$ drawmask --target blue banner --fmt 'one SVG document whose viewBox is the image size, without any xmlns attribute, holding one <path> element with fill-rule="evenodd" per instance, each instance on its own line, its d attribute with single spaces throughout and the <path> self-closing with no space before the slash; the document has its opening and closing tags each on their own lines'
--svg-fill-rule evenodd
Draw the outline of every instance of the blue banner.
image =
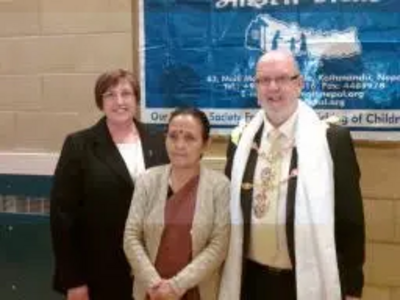
<svg viewBox="0 0 400 300">
<path fill-rule="evenodd" d="M 400 140 L 400 6 L 397 0 L 140 0 L 140 53 L 143 94 L 142 116 L 145 122 L 160 124 L 166 123 L 170 111 L 177 106 L 195 106 L 207 111 L 215 133 L 226 133 L 243 118 L 250 118 L 257 108 L 254 84 L 254 71 L 257 60 L 263 53 L 275 49 L 288 49 L 296 56 L 305 80 L 305 87 L 301 98 L 314 107 L 323 118 L 333 115 L 340 117 L 343 124 L 351 128 L 355 137 L 379 140 Z"/>
</svg>

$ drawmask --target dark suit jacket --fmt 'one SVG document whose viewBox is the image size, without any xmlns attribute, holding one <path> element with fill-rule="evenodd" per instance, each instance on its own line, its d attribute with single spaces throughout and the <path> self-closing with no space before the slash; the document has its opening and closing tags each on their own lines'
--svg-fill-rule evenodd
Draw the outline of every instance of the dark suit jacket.
<svg viewBox="0 0 400 300">
<path fill-rule="evenodd" d="M 53 283 L 56 290 L 63 292 L 70 288 L 88 284 L 92 299 L 131 299 L 132 291 L 132 278 L 130 274 L 130 269 L 123 252 L 123 235 L 125 223 L 133 193 L 134 185 L 124 161 L 112 139 L 107 127 L 105 117 L 96 124 L 90 128 L 68 135 L 64 143 L 56 169 L 51 194 L 51 208 L 50 213 L 52 240 L 55 259 L 55 271 Z M 135 121 L 141 140 L 146 168 L 169 162 L 165 149 L 164 137 L 148 128 L 143 124 Z"/>
<path fill-rule="evenodd" d="M 335 216 L 335 235 L 339 269 L 342 291 L 343 295 L 361 296 L 364 279 L 362 270 L 365 258 L 365 231 L 362 199 L 359 182 L 360 172 L 350 133 L 346 128 L 331 124 L 327 131 L 327 138 L 333 162 L 334 170 Z M 287 220 L 286 230 L 290 257 L 294 267 L 295 265 L 294 240 L 294 221 L 295 217 L 294 204 L 296 191 L 297 177 L 289 179 L 288 187 L 286 216 Z M 250 235 L 250 225 L 253 189 L 241 190 L 241 200 L 244 222 L 244 240 L 243 249 L 244 257 L 247 257 Z M 244 173 L 243 182 L 252 183 L 258 156 L 255 150 L 251 150 Z M 236 146 L 231 141 L 228 146 L 225 173 L 230 177 Z M 297 168 L 297 152 L 294 148 L 292 155 L 290 170 Z M 259 145 L 263 127 L 255 135 L 254 142 Z"/>
</svg>

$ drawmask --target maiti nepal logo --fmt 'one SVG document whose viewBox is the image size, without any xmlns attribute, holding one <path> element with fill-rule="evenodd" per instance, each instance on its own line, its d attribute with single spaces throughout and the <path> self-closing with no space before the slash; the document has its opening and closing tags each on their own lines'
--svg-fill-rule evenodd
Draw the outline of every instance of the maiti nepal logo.
<svg viewBox="0 0 400 300">
<path fill-rule="evenodd" d="M 341 59 L 353 57 L 361 54 L 361 44 L 358 38 L 357 29 L 352 27 L 342 31 L 333 30 L 331 31 L 325 31 L 314 29 L 302 28 L 298 23 L 288 23 L 277 19 L 267 14 L 261 14 L 254 18 L 250 23 L 246 29 L 245 40 L 245 47 L 250 50 L 256 50 L 264 53 L 273 50 L 282 49 L 287 50 L 293 53 L 297 59 L 302 73 L 305 79 L 306 85 L 302 98 L 308 103 L 313 106 L 319 103 L 323 96 L 323 89 L 320 82 L 316 79 L 321 66 L 322 59 Z"/>
<path fill-rule="evenodd" d="M 289 50 L 297 56 L 305 55 L 316 58 L 345 58 L 361 54 L 361 44 L 357 36 L 357 29 L 352 27 L 342 31 L 333 30 L 324 32 L 320 30 L 310 29 L 304 29 L 295 23 L 287 23 L 274 18 L 267 14 L 261 14 L 252 20 L 246 30 L 245 43 L 245 48 L 253 50 L 259 50 L 263 52 L 268 52 L 269 50 L 284 49 Z"/>
</svg>

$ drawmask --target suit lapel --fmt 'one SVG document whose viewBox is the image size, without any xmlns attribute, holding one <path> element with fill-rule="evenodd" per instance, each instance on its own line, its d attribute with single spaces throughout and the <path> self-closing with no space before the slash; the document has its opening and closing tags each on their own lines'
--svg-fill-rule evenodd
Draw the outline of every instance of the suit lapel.
<svg viewBox="0 0 400 300">
<path fill-rule="evenodd" d="M 95 142 L 94 151 L 96 156 L 109 167 L 110 170 L 114 173 L 120 178 L 128 184 L 133 187 L 133 182 L 128 170 L 124 162 L 122 157 L 113 141 L 109 131 L 107 127 L 105 116 L 93 127 L 94 133 L 94 138 Z"/>
<path fill-rule="evenodd" d="M 134 120 L 134 122 L 138 131 L 140 138 L 141 142 L 144 161 L 145 167 L 147 169 L 153 166 L 154 162 L 155 162 L 154 157 L 155 154 L 153 149 L 152 140 L 149 135 L 145 128 L 144 124 L 136 120 Z"/>
<path fill-rule="evenodd" d="M 288 250 L 291 261 L 293 267 L 295 267 L 295 238 L 294 234 L 295 206 L 295 201 L 297 182 L 297 177 L 292 177 L 289 179 L 288 186 L 286 204 L 286 234 L 287 238 Z M 295 169 L 297 168 L 297 162 L 298 158 L 297 149 L 294 147 L 292 151 L 292 154 L 289 171 L 289 174 Z"/>
<path fill-rule="evenodd" d="M 262 125 L 256 134 L 254 138 L 254 143 L 256 147 L 252 148 L 250 152 L 244 173 L 243 178 L 241 190 L 241 204 L 243 213 L 244 225 L 244 247 L 243 252 L 246 256 L 248 249 L 250 238 L 250 230 L 252 210 L 253 192 L 253 187 L 252 187 L 254 176 L 255 169 L 258 157 L 258 153 L 256 149 L 260 147 L 261 138 L 264 126 Z"/>
</svg>

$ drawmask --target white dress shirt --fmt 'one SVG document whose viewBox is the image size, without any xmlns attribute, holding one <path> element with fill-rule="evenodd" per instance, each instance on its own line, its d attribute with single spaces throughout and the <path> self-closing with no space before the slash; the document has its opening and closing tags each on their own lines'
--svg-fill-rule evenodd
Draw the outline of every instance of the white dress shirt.
<svg viewBox="0 0 400 300">
<path fill-rule="evenodd" d="M 136 177 L 145 170 L 144 160 L 141 142 L 142 141 L 138 140 L 133 143 L 120 143 L 116 145 L 124 161 L 133 181 L 135 181 Z"/>
</svg>

